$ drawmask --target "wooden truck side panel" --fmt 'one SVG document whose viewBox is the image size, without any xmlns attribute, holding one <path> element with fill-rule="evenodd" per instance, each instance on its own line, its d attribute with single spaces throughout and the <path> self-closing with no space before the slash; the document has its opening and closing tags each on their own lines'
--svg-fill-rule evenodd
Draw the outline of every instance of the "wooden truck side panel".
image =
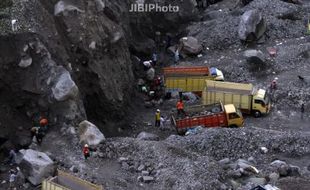
<svg viewBox="0 0 310 190">
<path fill-rule="evenodd" d="M 208 67 L 202 66 L 200 67 L 166 67 L 163 69 L 164 75 L 165 76 L 198 76 L 202 76 L 209 75 L 210 72 Z"/>
<path fill-rule="evenodd" d="M 244 113 L 251 113 L 252 101 L 252 95 L 233 94 L 229 92 L 214 91 L 210 91 L 204 90 L 203 93 L 203 104 L 210 104 L 221 101 L 224 104 L 233 104 Z"/>
<path fill-rule="evenodd" d="M 226 116 L 224 112 L 222 112 L 220 113 L 211 115 L 207 115 L 195 117 L 191 117 L 178 120 L 176 120 L 176 125 L 177 129 L 185 129 L 199 126 L 210 127 L 223 127 L 227 126 L 227 120 Z"/>
<path fill-rule="evenodd" d="M 228 82 L 221 82 L 206 80 L 206 85 L 203 92 L 203 104 L 208 104 L 217 102 L 221 101 L 224 104 L 234 104 L 236 108 L 240 109 L 243 113 L 251 113 L 252 109 L 253 89 L 254 89 L 252 84 L 247 84 Z"/>
<path fill-rule="evenodd" d="M 165 77 L 165 85 L 166 91 L 170 92 L 173 91 L 192 92 L 202 92 L 205 86 L 205 80 L 212 80 L 212 77 L 208 76 L 193 76 L 183 77 L 179 76 L 181 77 Z"/>
</svg>

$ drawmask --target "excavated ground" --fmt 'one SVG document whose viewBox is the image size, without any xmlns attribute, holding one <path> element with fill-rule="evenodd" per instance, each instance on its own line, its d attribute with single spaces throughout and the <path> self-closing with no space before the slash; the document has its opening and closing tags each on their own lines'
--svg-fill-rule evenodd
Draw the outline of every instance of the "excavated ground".
<svg viewBox="0 0 310 190">
<path fill-rule="evenodd" d="M 185 137 L 178 136 L 168 121 L 166 131 L 154 127 L 154 113 L 157 108 L 161 109 L 163 115 L 168 116 L 176 100 L 167 101 L 161 106 L 153 108 L 144 108 L 143 95 L 136 93 L 133 98 L 129 115 L 131 119 L 123 128 L 118 128 L 118 132 L 105 130 L 104 124 L 98 124 L 104 134 L 120 137 L 109 138 L 98 149 L 88 161 L 84 161 L 77 137 L 64 129 L 50 131 L 38 149 L 49 154 L 56 162 L 59 168 L 96 183 L 102 184 L 107 189 L 224 189 L 223 184 L 229 187 L 229 181 L 226 177 L 226 172 L 217 162 L 222 159 L 227 158 L 232 160 L 254 158 L 254 165 L 265 175 L 269 175 L 268 166 L 274 160 L 279 159 L 300 167 L 302 176 L 282 178 L 275 184 L 283 190 L 289 190 L 293 189 L 306 190 L 310 189 L 310 172 L 309 168 L 310 150 L 310 113 L 310 85 L 299 80 L 297 76 L 309 76 L 309 67 L 310 37 L 304 34 L 303 18 L 309 17 L 309 1 L 304 2 L 301 20 L 296 21 L 288 20 L 273 20 L 274 16 L 270 13 L 274 5 L 266 6 L 269 1 L 258 0 L 242 8 L 234 10 L 235 2 L 227 0 L 209 7 L 204 14 L 222 9 L 224 13 L 220 13 L 215 19 L 194 23 L 188 27 L 189 33 L 205 43 L 205 47 L 211 46 L 203 52 L 203 57 L 182 59 L 184 65 L 200 65 L 215 66 L 222 70 L 227 81 L 244 82 L 249 82 L 266 89 L 274 77 L 279 77 L 278 88 L 275 93 L 271 113 L 265 117 L 257 118 L 246 116 L 244 129 L 209 129 L 199 134 Z M 275 29 L 270 28 L 267 32 L 268 36 L 263 44 L 247 46 L 243 45 L 237 40 L 235 22 L 243 10 L 253 8 L 266 9 L 264 14 Z M 251 48 L 261 50 L 267 56 L 267 64 L 262 66 L 248 65 L 242 53 Z M 10 119 L 15 117 L 18 112 L 6 109 L 7 99 L 2 98 L 3 105 L 0 109 L 1 123 L 6 123 L 6 120 L 14 121 L 18 124 L 31 125 L 26 119 L 20 121 Z M 155 178 L 155 182 L 143 183 L 137 179 L 142 173 L 136 169 L 143 164 Z M 159 136 L 160 141 L 142 141 L 135 138 L 142 131 L 150 132 Z M 278 51 L 275 58 L 268 57 L 267 47 L 276 47 Z M 162 54 L 161 60 L 165 60 L 164 65 L 172 64 L 172 56 L 167 54 Z M 305 102 L 306 108 L 302 118 L 300 110 L 301 102 Z M 289 7 L 298 5 L 286 4 L 278 0 L 272 3 Z M 269 149 L 268 154 L 262 154 L 258 149 L 263 146 Z M 6 97 L 10 89 L 6 89 L 1 97 Z M 2 174 L 0 179 L 7 179 L 7 174 Z M 72 172 L 72 166 L 78 169 L 77 173 Z M 6 170 L 9 166 L 3 165 L 2 171 Z M 222 39 L 230 39 L 223 45 Z M 125 158 L 127 162 L 121 162 L 119 158 Z M 281 24 L 276 25 L 275 21 Z M 208 33 L 208 29 L 213 31 Z M 292 32 L 292 28 L 296 30 Z"/>
</svg>

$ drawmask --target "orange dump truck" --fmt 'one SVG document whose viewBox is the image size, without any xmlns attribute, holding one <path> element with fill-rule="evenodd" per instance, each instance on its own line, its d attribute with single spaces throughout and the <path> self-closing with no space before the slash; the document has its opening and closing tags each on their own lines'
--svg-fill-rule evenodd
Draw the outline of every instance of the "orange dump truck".
<svg viewBox="0 0 310 190">
<path fill-rule="evenodd" d="M 241 112 L 232 104 L 224 105 L 221 103 L 216 103 L 214 104 L 206 105 L 190 106 L 185 109 L 186 117 L 179 117 L 175 114 L 171 117 L 172 123 L 176 128 L 176 129 L 179 134 L 183 134 L 189 129 L 194 128 L 198 126 L 207 127 L 228 127 L 235 128 L 243 126 L 244 120 Z"/>
</svg>

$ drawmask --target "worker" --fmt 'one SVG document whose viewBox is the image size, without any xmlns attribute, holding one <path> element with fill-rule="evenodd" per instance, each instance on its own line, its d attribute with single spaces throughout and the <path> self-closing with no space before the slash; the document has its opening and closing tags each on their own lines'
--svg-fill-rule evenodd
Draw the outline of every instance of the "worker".
<svg viewBox="0 0 310 190">
<path fill-rule="evenodd" d="M 178 64 L 180 58 L 179 57 L 179 51 L 177 47 L 174 55 L 174 60 L 175 64 Z"/>
<path fill-rule="evenodd" d="M 177 113 L 178 115 L 182 114 L 185 115 L 184 106 L 184 104 L 181 98 L 177 103 L 176 108 L 177 106 Z"/>
<path fill-rule="evenodd" d="M 271 91 L 274 91 L 277 87 L 277 83 L 278 79 L 276 76 L 273 81 L 272 79 L 271 85 L 270 83 L 270 87 Z"/>
<path fill-rule="evenodd" d="M 148 93 L 148 91 L 146 86 L 144 84 L 141 88 L 141 92 L 145 94 L 146 96 Z"/>
<path fill-rule="evenodd" d="M 167 51 L 170 46 L 171 46 L 172 38 L 170 33 L 166 33 L 166 37 L 165 42 L 166 46 L 165 44 L 165 50 Z"/>
<path fill-rule="evenodd" d="M 41 118 L 39 122 L 41 130 L 42 130 L 45 134 L 48 128 L 48 120 L 46 118 L 42 117 Z"/>
<path fill-rule="evenodd" d="M 304 111 L 305 111 L 304 104 L 303 102 L 301 105 L 301 119 L 303 119 Z"/>
<path fill-rule="evenodd" d="M 32 141 L 35 136 L 37 141 L 37 139 L 38 129 L 39 128 L 35 126 L 31 128 L 31 140 L 32 138 Z"/>
<path fill-rule="evenodd" d="M 155 127 L 160 127 L 160 119 L 161 117 L 160 114 L 161 116 L 160 111 L 158 108 L 155 114 Z"/>
<path fill-rule="evenodd" d="M 14 149 L 11 149 L 9 153 L 9 159 L 10 165 L 12 165 L 16 163 L 16 153 Z"/>
<path fill-rule="evenodd" d="M 12 21 L 11 19 L 11 23 L 12 31 L 15 32 L 18 30 L 17 23 L 17 19 L 13 19 Z"/>
<path fill-rule="evenodd" d="M 155 67 L 157 63 L 157 54 L 155 51 L 152 55 L 152 59 L 153 67 Z"/>
<path fill-rule="evenodd" d="M 151 61 L 144 61 L 143 63 L 144 67 L 144 71 L 146 71 L 150 69 L 152 65 L 151 66 Z"/>
<path fill-rule="evenodd" d="M 38 144 L 41 144 L 44 136 L 45 134 L 44 129 L 42 127 L 38 127 L 38 128 L 37 132 L 36 137 Z"/>
<path fill-rule="evenodd" d="M 14 170 L 11 169 L 9 173 L 9 189 L 16 189 L 15 186 L 15 180 L 17 175 L 16 175 Z"/>
<path fill-rule="evenodd" d="M 165 124 L 164 126 L 165 122 L 165 119 L 162 115 L 160 118 L 160 129 L 163 130 L 165 129 Z"/>
<path fill-rule="evenodd" d="M 87 160 L 88 157 L 90 157 L 90 152 L 88 144 L 85 144 L 83 148 L 83 152 L 85 160 Z"/>
</svg>

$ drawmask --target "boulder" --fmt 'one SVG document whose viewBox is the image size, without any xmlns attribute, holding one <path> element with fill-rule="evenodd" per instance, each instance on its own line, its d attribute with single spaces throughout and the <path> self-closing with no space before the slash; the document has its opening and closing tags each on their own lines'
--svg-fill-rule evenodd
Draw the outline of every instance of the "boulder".
<svg viewBox="0 0 310 190">
<path fill-rule="evenodd" d="M 151 133 L 144 132 L 140 132 L 137 137 L 137 139 L 141 140 L 152 141 L 158 141 L 159 139 L 160 138 L 156 135 Z"/>
<path fill-rule="evenodd" d="M 262 51 L 258 50 L 246 50 L 244 53 L 244 57 L 246 58 L 248 63 L 263 64 L 266 60 L 265 56 Z M 267 153 L 268 149 L 267 150 L 266 152 L 266 147 L 261 147 L 261 151 L 262 151 Z"/>
<path fill-rule="evenodd" d="M 56 168 L 56 167 L 53 161 L 45 153 L 36 151 L 31 149 L 23 149 L 19 151 L 19 157 L 22 157 L 21 158 L 18 164 L 22 172 L 30 183 L 34 185 L 39 185 L 42 181 L 44 179 L 50 176 L 53 176 L 55 172 Z"/>
<path fill-rule="evenodd" d="M 270 183 L 275 184 L 278 180 L 280 177 L 278 173 L 274 172 L 272 173 L 268 176 L 270 181 Z"/>
<path fill-rule="evenodd" d="M 20 67 L 25 68 L 29 67 L 32 63 L 32 58 L 29 56 L 25 56 L 27 57 L 23 57 L 18 65 Z"/>
<path fill-rule="evenodd" d="M 59 77 L 55 85 L 52 89 L 53 97 L 58 101 L 64 101 L 68 99 L 77 97 L 77 96 L 79 92 L 78 88 L 75 83 L 72 79 L 69 72 L 68 71 L 64 71 Z"/>
<path fill-rule="evenodd" d="M 266 23 L 261 14 L 258 10 L 254 9 L 255 10 L 249 10 L 244 13 L 241 18 L 238 31 L 239 37 L 242 41 L 254 41 L 259 39 L 263 35 L 266 30 Z"/>
<path fill-rule="evenodd" d="M 260 178 L 252 177 L 254 178 L 250 178 L 249 177 L 248 182 L 254 183 L 252 184 L 264 186 L 267 182 L 265 178 Z"/>
<path fill-rule="evenodd" d="M 105 138 L 103 134 L 101 132 L 95 125 L 88 121 L 84 120 L 79 125 L 79 131 L 80 143 L 84 144 L 88 144 L 90 146 L 96 146 L 98 145 L 105 140 Z"/>
<path fill-rule="evenodd" d="M 285 162 L 280 160 L 276 160 L 274 161 L 270 164 L 273 168 L 276 171 L 281 175 L 279 176 L 284 176 L 282 177 L 288 176 L 289 172 L 290 172 L 290 168 L 288 164 Z"/>
<path fill-rule="evenodd" d="M 298 166 L 290 165 L 289 166 L 289 176 L 300 176 L 300 168 Z"/>
<path fill-rule="evenodd" d="M 189 55 L 198 55 L 202 50 L 203 49 L 201 44 L 199 43 L 197 39 L 191 36 L 187 37 L 184 37 L 180 39 L 179 45 L 181 49 L 180 53 L 182 54 Z"/>
<path fill-rule="evenodd" d="M 67 15 L 68 13 L 69 12 L 74 11 L 82 13 L 83 11 L 77 7 L 73 5 L 71 5 L 63 1 L 60 1 L 55 5 L 54 10 L 54 15 L 57 16 L 61 14 Z"/>
<path fill-rule="evenodd" d="M 144 183 L 148 183 L 154 181 L 154 177 L 148 176 L 143 176 L 142 178 Z"/>
<path fill-rule="evenodd" d="M 146 75 L 147 80 L 152 81 L 154 80 L 155 74 L 155 69 L 153 68 L 151 68 L 147 70 Z"/>
</svg>

